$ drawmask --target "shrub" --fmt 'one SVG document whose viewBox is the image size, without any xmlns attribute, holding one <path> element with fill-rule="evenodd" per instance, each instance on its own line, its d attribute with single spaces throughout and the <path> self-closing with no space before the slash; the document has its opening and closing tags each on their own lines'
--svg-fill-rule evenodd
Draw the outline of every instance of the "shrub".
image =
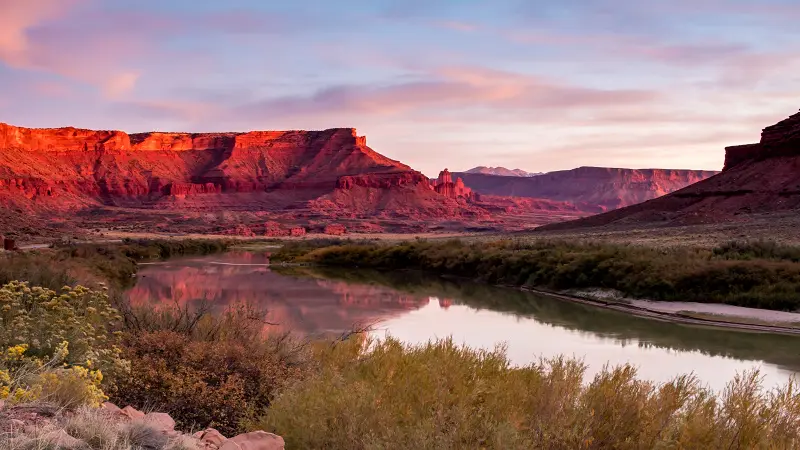
<svg viewBox="0 0 800 450">
<path fill-rule="evenodd" d="M 84 404 L 97 405 L 106 398 L 102 391 L 103 373 L 117 375 L 127 372 L 127 362 L 121 358 L 121 348 L 117 345 L 118 337 L 113 328 L 121 319 L 116 310 L 111 308 L 106 292 L 89 290 L 80 286 L 74 289 L 64 288 L 62 294 L 38 287 L 31 288 L 25 283 L 13 282 L 0 287 L 0 350 L 0 398 L 7 398 L 13 402 L 48 401 L 63 407 L 72 407 Z"/>
<path fill-rule="evenodd" d="M 213 427 L 225 434 L 233 434 L 240 430 L 240 422 L 255 410 L 268 406 L 277 389 L 289 381 L 301 378 L 310 366 L 302 346 L 284 335 L 272 336 L 262 340 L 227 339 L 224 334 L 209 340 L 200 340 L 186 334 L 170 331 L 131 333 L 125 340 L 126 356 L 131 362 L 131 376 L 117 382 L 111 394 L 113 400 L 119 403 L 169 412 L 178 425 L 186 429 Z"/>
<path fill-rule="evenodd" d="M 0 348 L 9 348 L 24 344 L 26 356 L 33 359 L 48 360 L 53 358 L 62 344 L 67 343 L 69 350 L 63 361 L 70 366 L 84 366 L 103 370 L 110 373 L 126 370 L 126 366 L 120 358 L 121 350 L 118 346 L 118 334 L 115 329 L 121 324 L 121 317 L 116 309 L 112 308 L 106 292 L 91 290 L 80 286 L 73 288 L 65 287 L 61 294 L 38 287 L 29 287 L 27 283 L 13 282 L 0 287 Z"/>
<path fill-rule="evenodd" d="M 417 346 L 404 345 L 392 338 L 377 342 L 354 340 L 321 348 L 322 371 L 285 389 L 260 419 L 250 423 L 249 427 L 272 430 L 286 438 L 287 447 L 341 449 L 390 448 L 394 449 L 527 448 L 567 449 L 742 448 L 754 449 L 796 448 L 800 441 L 800 432 L 795 425 L 800 418 L 800 398 L 793 384 L 772 392 L 763 392 L 757 372 L 739 375 L 719 397 L 699 384 L 695 378 L 684 376 L 660 385 L 638 379 L 633 367 L 604 368 L 588 385 L 583 383 L 585 367 L 580 361 L 558 358 L 523 367 L 511 367 L 502 347 L 489 352 L 456 346 L 448 339 Z"/>
<path fill-rule="evenodd" d="M 103 378 L 101 370 L 90 370 L 81 366 L 68 366 L 65 362 L 69 353 L 67 342 L 63 342 L 57 349 L 50 361 L 45 361 L 40 358 L 26 357 L 27 345 L 19 345 L 10 348 L 0 355 L 0 400 L 6 400 L 13 404 L 36 402 L 45 402 L 63 408 L 73 408 L 84 405 L 97 407 L 107 398 L 101 389 Z"/>
<path fill-rule="evenodd" d="M 0 448 L 7 450 L 53 450 L 65 448 L 57 445 L 58 439 L 67 436 L 82 441 L 81 450 L 199 450 L 201 449 L 194 441 L 183 436 L 169 437 L 160 430 L 139 420 L 128 423 L 120 422 L 99 408 L 81 408 L 70 414 L 56 414 L 51 423 L 36 427 L 29 426 L 14 434 L 0 433 Z"/>
</svg>

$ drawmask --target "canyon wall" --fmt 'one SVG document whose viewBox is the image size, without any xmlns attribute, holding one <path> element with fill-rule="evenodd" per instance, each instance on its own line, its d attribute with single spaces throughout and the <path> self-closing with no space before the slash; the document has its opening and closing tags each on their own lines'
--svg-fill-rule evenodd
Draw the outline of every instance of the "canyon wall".
<svg viewBox="0 0 800 450">
<path fill-rule="evenodd" d="M 725 157 L 724 171 L 744 162 L 765 159 L 773 157 L 800 155 L 800 112 L 776 124 L 763 129 L 760 142 L 755 144 L 751 144 L 727 147 Z"/>
<path fill-rule="evenodd" d="M 465 184 L 481 195 L 488 195 L 535 198 L 570 202 L 577 205 L 584 205 L 598 212 L 614 209 L 646 201 L 669 193 L 712 176 L 716 173 L 711 171 L 654 169 L 631 169 L 588 167 L 582 167 L 571 170 L 551 172 L 531 177 L 514 177 L 467 173 L 455 174 L 464 179 Z"/>
<path fill-rule="evenodd" d="M 47 197 L 58 197 L 61 204 L 138 205 L 168 197 L 179 198 L 236 193 L 282 193 L 271 199 L 276 207 L 287 206 L 295 202 L 316 198 L 337 189 L 350 189 L 354 184 L 384 189 L 415 184 L 427 184 L 425 177 L 407 166 L 377 153 L 366 145 L 366 140 L 350 127 L 317 131 L 258 131 L 242 133 L 151 133 L 128 134 L 121 131 L 96 131 L 72 128 L 32 129 L 0 124 L 0 196 L 12 201 L 29 200 L 47 201 Z"/>
</svg>

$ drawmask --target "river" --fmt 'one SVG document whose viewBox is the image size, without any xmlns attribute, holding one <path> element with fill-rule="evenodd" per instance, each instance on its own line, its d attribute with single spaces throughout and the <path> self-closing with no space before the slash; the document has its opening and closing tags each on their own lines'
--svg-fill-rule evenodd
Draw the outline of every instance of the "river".
<svg viewBox="0 0 800 450">
<path fill-rule="evenodd" d="M 390 335 L 409 343 L 422 343 L 432 339 L 448 337 L 472 347 L 491 348 L 499 344 L 505 345 L 510 359 L 517 365 L 559 355 L 573 356 L 584 360 L 589 378 L 606 364 L 615 365 L 629 363 L 637 367 L 641 377 L 657 381 L 667 381 L 680 374 L 693 373 L 712 388 L 720 389 L 739 372 L 758 367 L 768 387 L 783 383 L 800 371 L 800 337 L 755 333 L 682 325 L 635 317 L 621 313 L 511 289 L 493 287 L 462 280 L 448 280 L 416 273 L 391 273 L 372 271 L 269 267 L 266 253 L 233 252 L 203 257 L 175 259 L 141 266 L 135 286 L 127 294 L 132 303 L 142 305 L 161 305 L 210 303 L 220 310 L 230 305 L 249 303 L 268 310 L 268 319 L 276 330 L 312 335 L 339 334 L 358 326 L 372 325 L 375 337 Z"/>
</svg>

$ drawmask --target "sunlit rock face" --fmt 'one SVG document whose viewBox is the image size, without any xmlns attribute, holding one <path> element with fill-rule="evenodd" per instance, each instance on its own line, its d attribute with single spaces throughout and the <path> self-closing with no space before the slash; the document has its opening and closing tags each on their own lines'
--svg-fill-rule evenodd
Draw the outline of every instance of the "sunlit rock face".
<svg viewBox="0 0 800 450">
<path fill-rule="evenodd" d="M 452 199 L 476 200 L 475 195 L 470 188 L 466 187 L 462 178 L 457 178 L 454 183 L 452 179 L 452 175 L 446 167 L 439 175 L 437 179 L 433 181 L 433 189 L 438 193 Z"/>
<path fill-rule="evenodd" d="M 103 207 L 182 210 L 188 211 L 223 210 L 282 213 L 320 217 L 362 217 L 377 216 L 416 220 L 480 215 L 484 213 L 454 200 L 470 196 L 470 191 L 458 180 L 437 191 L 431 186 L 427 177 L 404 164 L 381 155 L 368 147 L 366 139 L 351 128 L 338 128 L 319 131 L 257 131 L 242 133 L 148 133 L 130 134 L 120 131 L 101 131 L 70 128 L 32 129 L 0 124 L 0 205 L 25 209 L 62 211 Z"/>
</svg>

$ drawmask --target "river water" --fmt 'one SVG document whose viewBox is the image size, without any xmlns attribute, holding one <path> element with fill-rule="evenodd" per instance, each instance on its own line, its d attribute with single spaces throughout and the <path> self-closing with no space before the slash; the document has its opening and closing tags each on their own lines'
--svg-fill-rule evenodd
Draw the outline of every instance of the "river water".
<svg viewBox="0 0 800 450">
<path fill-rule="evenodd" d="M 629 363 L 637 367 L 641 377 L 657 381 L 667 381 L 680 374 L 693 373 L 712 388 L 720 389 L 739 372 L 758 367 L 768 387 L 783 383 L 800 370 L 800 338 L 796 337 L 681 325 L 630 316 L 625 314 L 511 289 L 497 288 L 462 280 L 447 280 L 415 273 L 390 273 L 373 271 L 270 267 L 265 253 L 236 252 L 204 257 L 175 259 L 142 266 L 136 284 L 127 294 L 131 302 L 142 305 L 200 304 L 209 302 L 220 310 L 235 304 L 248 303 L 267 309 L 274 328 L 309 335 L 339 334 L 358 326 L 373 325 L 372 333 L 378 337 L 390 335 L 408 343 L 422 343 L 432 339 L 448 337 L 472 347 L 491 348 L 499 344 L 505 345 L 510 359 L 517 364 L 526 364 L 547 357 L 562 355 L 579 357 L 588 365 L 587 378 L 607 364 L 614 365 Z"/>
</svg>

